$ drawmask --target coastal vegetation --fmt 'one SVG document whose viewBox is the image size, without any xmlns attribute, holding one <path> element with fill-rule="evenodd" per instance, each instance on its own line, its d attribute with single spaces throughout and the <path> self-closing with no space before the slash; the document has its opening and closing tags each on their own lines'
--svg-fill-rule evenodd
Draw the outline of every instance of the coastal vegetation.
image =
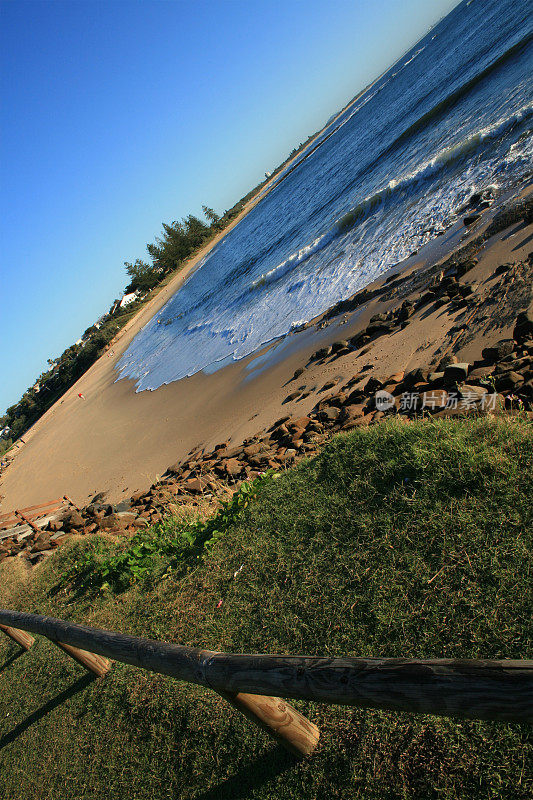
<svg viewBox="0 0 533 800">
<path fill-rule="evenodd" d="M 25 577 L 20 559 L 0 564 L 0 605 L 143 636 L 224 651 L 298 654 L 470 658 L 525 658 L 531 651 L 531 558 L 533 450 L 530 421 L 525 413 L 511 417 L 393 421 L 335 436 L 315 458 L 266 476 L 207 517 L 175 516 L 144 532 L 142 538 L 85 537 L 64 546 Z M 211 692 L 116 663 L 105 679 L 94 682 L 46 640 L 39 639 L 31 651 L 16 659 L 8 639 L 0 643 L 2 710 L 0 725 L 0 768 L 3 798 L 143 798 L 215 799 L 324 798 L 508 798 L 526 800 L 532 789 L 526 766 L 533 752 L 530 730 L 521 725 L 450 719 L 296 703 L 323 732 L 317 751 L 309 761 L 295 762 Z M 139 547 L 148 535 L 169 545 L 145 554 Z"/>
</svg>

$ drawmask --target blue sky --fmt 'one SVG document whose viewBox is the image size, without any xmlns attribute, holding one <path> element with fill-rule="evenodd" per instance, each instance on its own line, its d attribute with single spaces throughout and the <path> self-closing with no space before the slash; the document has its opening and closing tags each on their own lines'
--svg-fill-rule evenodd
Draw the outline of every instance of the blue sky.
<svg viewBox="0 0 533 800">
<path fill-rule="evenodd" d="M 436 21 L 456 5 L 455 0 L 245 0 L 199 0 L 164 2 L 119 0 L 59 2 L 1 2 L 0 49 L 2 90 L 1 123 L 2 206 L 0 220 L 0 413 L 15 402 L 46 366 L 46 358 L 58 355 L 106 310 L 127 282 L 122 262 L 145 256 L 145 246 L 160 232 L 161 224 L 200 211 L 204 203 L 221 212 L 232 205 L 355 94 L 400 55 Z"/>
</svg>

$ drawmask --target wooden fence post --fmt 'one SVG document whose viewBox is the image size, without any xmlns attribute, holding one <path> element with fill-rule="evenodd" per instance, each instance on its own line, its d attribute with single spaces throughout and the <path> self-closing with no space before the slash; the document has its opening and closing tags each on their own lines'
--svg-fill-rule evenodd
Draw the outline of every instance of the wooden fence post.
<svg viewBox="0 0 533 800">
<path fill-rule="evenodd" d="M 25 650 L 28 651 L 35 641 L 32 636 L 24 631 L 14 628 L 8 626 L 0 625 L 0 630 L 19 645 Z"/>
<path fill-rule="evenodd" d="M 85 650 L 68 645 L 57 641 L 51 640 L 58 647 L 66 653 L 77 662 L 98 677 L 103 677 L 109 670 L 112 662 L 108 659 Z"/>
<path fill-rule="evenodd" d="M 311 755 L 318 743 L 320 731 L 314 724 L 283 699 L 275 697 L 242 693 L 232 694 L 219 691 L 217 693 L 252 722 L 275 739 L 287 750 L 298 757 Z"/>
</svg>

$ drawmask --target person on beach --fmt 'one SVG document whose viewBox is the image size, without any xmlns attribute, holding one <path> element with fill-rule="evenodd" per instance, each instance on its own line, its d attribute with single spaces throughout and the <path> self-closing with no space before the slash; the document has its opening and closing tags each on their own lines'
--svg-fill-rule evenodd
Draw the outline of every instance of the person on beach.
<svg viewBox="0 0 533 800">
<path fill-rule="evenodd" d="M 84 400 L 85 400 L 85 399 L 84 395 L 80 392 L 78 393 L 78 397 Z"/>
</svg>

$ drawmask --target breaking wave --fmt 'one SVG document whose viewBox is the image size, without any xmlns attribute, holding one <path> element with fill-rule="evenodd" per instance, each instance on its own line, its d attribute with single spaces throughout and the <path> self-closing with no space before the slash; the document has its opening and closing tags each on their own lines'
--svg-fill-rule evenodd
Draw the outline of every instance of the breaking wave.
<svg viewBox="0 0 533 800">
<path fill-rule="evenodd" d="M 383 188 L 368 196 L 334 222 L 328 231 L 294 253 L 278 265 L 259 276 L 252 284 L 253 289 L 265 286 L 283 277 L 329 244 L 336 238 L 345 234 L 386 204 L 394 200 L 395 195 L 407 193 L 425 180 L 432 180 L 438 172 L 448 169 L 455 163 L 474 153 L 491 139 L 497 139 L 513 126 L 524 122 L 533 115 L 533 103 L 529 103 L 508 117 L 502 118 L 492 125 L 472 133 L 456 144 L 440 151 L 416 170 L 398 179 L 393 179 Z M 530 135 L 532 130 L 527 130 L 522 136 Z"/>
</svg>

